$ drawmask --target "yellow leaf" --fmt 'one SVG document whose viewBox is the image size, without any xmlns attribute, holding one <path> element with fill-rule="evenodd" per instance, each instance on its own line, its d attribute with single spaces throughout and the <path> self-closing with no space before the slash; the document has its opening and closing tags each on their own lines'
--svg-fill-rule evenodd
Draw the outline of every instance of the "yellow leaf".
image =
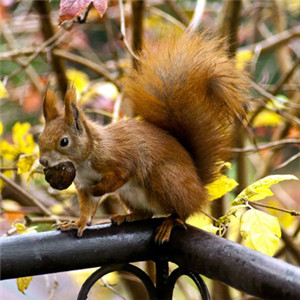
<svg viewBox="0 0 300 300">
<path fill-rule="evenodd" d="M 23 174 L 28 173 L 31 169 L 33 165 L 37 159 L 37 155 L 35 154 L 30 154 L 28 155 L 22 155 L 19 157 L 17 165 L 18 169 L 18 174 Z"/>
<path fill-rule="evenodd" d="M 19 203 L 13 200 L 7 199 L 3 200 L 2 201 L 1 206 L 4 211 L 18 211 L 22 210 L 22 208 Z"/>
<path fill-rule="evenodd" d="M 72 271 L 69 273 L 76 285 L 81 286 L 86 280 L 89 276 L 97 270 L 97 268 L 88 268 L 90 269 L 85 269 Z"/>
<path fill-rule="evenodd" d="M 115 285 L 119 282 L 120 278 L 118 274 L 118 272 L 112 272 L 108 274 L 103 277 L 103 278 L 107 284 L 111 285 L 109 286 L 113 286 Z"/>
<path fill-rule="evenodd" d="M 239 205 L 244 203 L 248 201 L 254 201 L 261 200 L 268 196 L 272 196 L 274 193 L 270 190 L 270 186 L 277 183 L 281 181 L 290 180 L 298 180 L 298 178 L 292 175 L 271 175 L 257 181 L 249 186 L 241 192 L 233 202 L 232 205 Z"/>
<path fill-rule="evenodd" d="M 220 228 L 215 226 L 211 223 L 212 224 L 209 224 L 201 228 L 201 229 L 211 233 L 216 234 L 219 230 Z"/>
<path fill-rule="evenodd" d="M 279 247 L 279 239 L 281 236 L 281 231 L 279 222 L 277 218 L 258 210 L 254 209 L 251 209 L 244 213 L 241 219 L 240 230 L 241 235 L 246 241 L 246 245 L 256 250 L 268 255 L 272 256 Z"/>
<path fill-rule="evenodd" d="M 119 91 L 115 85 L 109 82 L 101 82 L 95 84 L 91 86 L 87 92 L 82 95 L 80 103 L 85 104 L 89 102 L 94 98 L 99 95 L 112 100 L 115 101 L 119 95 Z"/>
<path fill-rule="evenodd" d="M 50 208 L 51 212 L 56 215 L 58 215 L 62 213 L 63 213 L 64 210 L 62 205 L 60 204 L 54 204 L 56 205 L 52 205 Z"/>
<path fill-rule="evenodd" d="M 209 195 L 209 200 L 212 200 L 210 201 L 217 199 L 221 197 L 230 191 L 238 185 L 238 184 L 235 180 L 228 177 L 224 175 L 220 175 L 215 181 L 208 185 L 206 187 L 208 191 Z"/>
<path fill-rule="evenodd" d="M 212 222 L 211 218 L 210 218 L 204 214 L 198 213 L 200 214 L 195 214 L 188 218 L 186 222 L 187 224 L 200 228 L 202 228 L 208 225 Z"/>
<path fill-rule="evenodd" d="M 12 226 L 15 227 L 17 231 L 18 234 L 24 234 L 22 233 L 26 232 L 27 228 L 24 224 L 20 223 L 17 223 Z"/>
<path fill-rule="evenodd" d="M 274 112 L 266 110 L 263 110 L 256 116 L 253 123 L 253 127 L 255 128 L 263 126 L 276 126 L 282 123 L 283 119 L 281 116 Z"/>
<path fill-rule="evenodd" d="M 9 93 L 8 95 L 6 88 L 4 86 L 2 81 L 0 81 L 0 98 L 7 98 L 9 97 Z"/>
<path fill-rule="evenodd" d="M 16 122 L 13 127 L 12 130 L 13 140 L 15 144 L 18 144 L 23 142 L 23 137 L 29 132 L 30 128 L 30 124 L 26 122 L 27 123 L 24 123 Z"/>
<path fill-rule="evenodd" d="M 29 133 L 30 127 L 31 127 L 29 123 L 22 123 L 18 122 L 13 126 L 12 131 L 12 133 L 14 144 L 17 150 L 18 154 L 32 154 L 35 148 L 35 144 L 34 140 L 33 135 Z"/>
<path fill-rule="evenodd" d="M 33 277 L 31 276 L 29 277 L 17 278 L 17 284 L 19 291 L 23 293 L 24 295 L 24 292 L 28 287 Z"/>
<path fill-rule="evenodd" d="M 18 155 L 18 151 L 15 146 L 11 144 L 4 140 L 1 140 L 0 143 L 0 151 L 1 157 L 2 157 L 6 160 L 11 161 L 9 160 L 14 160 L 17 156 Z"/>
<path fill-rule="evenodd" d="M 12 179 L 13 175 L 13 172 L 11 171 L 6 171 L 2 172 L 2 174 L 11 179 Z M 1 194 L 4 187 L 5 183 L 4 181 L 0 179 L 0 192 Z"/>
<path fill-rule="evenodd" d="M 288 213 L 272 209 L 267 209 L 268 212 L 274 216 L 277 217 L 282 227 L 288 228 L 293 225 L 295 221 L 295 217 Z M 269 199 L 266 204 L 269 206 L 274 207 L 278 207 L 278 202 L 274 201 L 273 197 L 272 199 Z"/>
<path fill-rule="evenodd" d="M 0 141 L 0 147 L 1 155 L 4 159 L 9 160 L 13 160 L 17 158 L 19 154 L 32 154 L 35 148 L 35 144 L 33 136 L 29 132 L 30 128 L 30 124 L 29 123 L 25 123 L 21 124 L 22 123 L 18 122 L 13 126 L 12 132 L 13 144 L 8 143 L 7 141 L 3 140 Z"/>
<path fill-rule="evenodd" d="M 283 0 L 284 6 L 284 8 L 288 10 L 288 11 L 291 15 L 296 16 L 298 17 L 299 15 L 300 8 L 300 4 L 299 0 Z"/>
<path fill-rule="evenodd" d="M 17 233 L 21 235 L 22 234 L 35 233 L 38 231 L 34 230 L 38 227 L 36 226 L 28 228 L 23 224 L 21 223 L 16 223 L 11 226 L 15 228 L 16 228 L 17 232 Z"/>
<path fill-rule="evenodd" d="M 236 58 L 237 64 L 237 68 L 242 69 L 244 69 L 247 64 L 252 60 L 253 56 L 253 52 L 248 50 L 242 50 L 238 52 Z"/>
<path fill-rule="evenodd" d="M 74 69 L 68 69 L 66 73 L 68 80 L 72 83 L 70 84 L 74 84 L 78 93 L 81 94 L 84 89 L 86 89 L 89 84 L 89 78 L 87 74 L 81 71 Z"/>
<path fill-rule="evenodd" d="M 36 153 L 33 155 L 35 156 L 35 160 L 32 165 L 28 173 L 27 172 L 27 177 L 26 182 L 27 186 L 29 185 L 31 180 L 32 180 L 34 175 L 36 174 L 36 170 L 40 167 L 39 158 L 38 160 L 39 155 L 40 154 Z"/>
</svg>

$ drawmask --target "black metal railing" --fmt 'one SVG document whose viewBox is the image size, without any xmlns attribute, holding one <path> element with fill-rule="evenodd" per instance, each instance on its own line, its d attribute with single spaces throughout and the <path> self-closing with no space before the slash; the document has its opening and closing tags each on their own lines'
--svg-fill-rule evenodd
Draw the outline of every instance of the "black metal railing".
<svg viewBox="0 0 300 300">
<path fill-rule="evenodd" d="M 162 219 L 154 219 L 124 224 L 120 226 L 104 225 L 93 226 L 86 230 L 81 238 L 76 238 L 76 231 L 64 232 L 55 231 L 1 238 L 1 280 L 12 278 L 101 266 L 83 285 L 77 299 L 85 299 L 91 286 L 104 275 L 115 270 L 123 270 L 139 277 L 147 289 L 150 299 L 171 299 L 176 280 L 182 275 L 186 275 L 192 278 L 198 287 L 203 299 L 210 299 L 207 289 L 199 274 L 226 284 L 254 296 L 269 299 L 300 299 L 300 269 L 294 266 L 279 260 L 262 254 L 238 244 L 190 226 L 186 230 L 178 228 L 173 230 L 170 242 L 160 246 L 154 242 L 154 237 L 157 226 L 161 223 Z M 129 263 L 150 260 L 156 262 L 156 287 L 146 273 Z M 169 274 L 168 261 L 178 264 L 179 268 Z"/>
</svg>

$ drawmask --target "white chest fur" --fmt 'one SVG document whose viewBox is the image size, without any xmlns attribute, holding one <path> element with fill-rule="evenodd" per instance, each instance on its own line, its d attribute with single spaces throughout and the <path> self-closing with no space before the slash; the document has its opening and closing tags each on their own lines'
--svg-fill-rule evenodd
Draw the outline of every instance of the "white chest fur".
<svg viewBox="0 0 300 300">
<path fill-rule="evenodd" d="M 92 168 L 89 161 L 85 161 L 81 164 L 77 166 L 76 173 L 75 182 L 78 187 L 78 188 L 83 189 L 91 186 L 95 184 L 100 181 L 101 181 L 102 177 L 101 175 Z"/>
<path fill-rule="evenodd" d="M 134 182 L 134 180 L 130 180 L 120 188 L 117 191 L 120 195 L 125 201 L 126 202 L 128 202 L 131 207 L 137 210 L 148 212 L 150 212 L 153 214 L 160 214 L 161 212 L 157 209 L 156 209 L 149 203 L 149 199 L 147 198 L 147 194 L 145 190 Z"/>
</svg>

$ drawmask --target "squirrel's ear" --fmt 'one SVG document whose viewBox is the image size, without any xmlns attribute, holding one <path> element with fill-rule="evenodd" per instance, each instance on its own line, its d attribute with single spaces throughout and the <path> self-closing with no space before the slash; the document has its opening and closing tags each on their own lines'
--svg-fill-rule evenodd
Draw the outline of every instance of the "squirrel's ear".
<svg viewBox="0 0 300 300">
<path fill-rule="evenodd" d="M 59 114 L 59 106 L 57 97 L 54 91 L 48 88 L 47 88 L 43 103 L 43 114 L 46 121 L 47 122 L 56 118 Z"/>
<path fill-rule="evenodd" d="M 72 86 L 68 88 L 68 89 L 65 96 L 65 120 L 68 125 L 75 127 L 78 132 L 82 134 L 83 129 L 80 118 L 80 112 L 76 104 L 76 90 L 74 86 Z"/>
</svg>

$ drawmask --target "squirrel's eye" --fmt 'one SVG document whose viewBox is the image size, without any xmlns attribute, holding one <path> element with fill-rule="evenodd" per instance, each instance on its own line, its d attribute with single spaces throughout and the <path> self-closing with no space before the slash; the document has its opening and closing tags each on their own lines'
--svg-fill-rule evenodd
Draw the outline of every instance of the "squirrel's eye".
<svg viewBox="0 0 300 300">
<path fill-rule="evenodd" d="M 62 147 L 66 147 L 69 143 L 69 142 L 68 138 L 62 138 L 60 142 L 60 146 Z"/>
</svg>

